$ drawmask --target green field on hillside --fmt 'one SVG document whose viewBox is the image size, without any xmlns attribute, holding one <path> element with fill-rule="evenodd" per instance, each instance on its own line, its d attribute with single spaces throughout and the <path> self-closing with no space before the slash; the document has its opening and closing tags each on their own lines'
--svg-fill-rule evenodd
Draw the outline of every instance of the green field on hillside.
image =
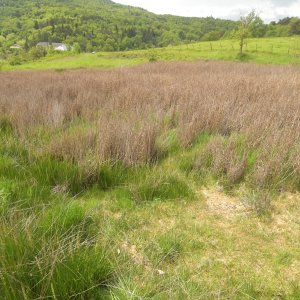
<svg viewBox="0 0 300 300">
<path fill-rule="evenodd" d="M 61 70 L 66 69 L 95 68 L 106 68 L 121 67 L 139 64 L 151 61 L 181 61 L 202 59 L 213 60 L 222 60 L 254 62 L 265 64 L 298 64 L 300 61 L 300 37 L 293 37 L 275 38 L 253 39 L 248 39 L 245 48 L 245 54 L 241 59 L 239 56 L 239 42 L 236 40 L 226 40 L 211 42 L 203 42 L 178 46 L 171 46 L 164 48 L 157 48 L 145 50 L 137 50 L 122 52 L 101 52 L 94 54 L 87 53 L 83 54 L 66 56 L 66 54 L 49 57 L 37 61 L 25 63 L 21 65 L 13 66 L 4 61 L 0 62 L 0 68 L 3 70 L 28 70 L 51 69 Z"/>
</svg>

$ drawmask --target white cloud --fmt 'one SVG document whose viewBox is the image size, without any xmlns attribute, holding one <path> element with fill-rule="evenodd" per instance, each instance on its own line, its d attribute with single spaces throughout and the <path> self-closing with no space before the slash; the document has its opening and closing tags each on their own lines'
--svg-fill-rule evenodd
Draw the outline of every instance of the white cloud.
<svg viewBox="0 0 300 300">
<path fill-rule="evenodd" d="M 233 19 L 238 19 L 240 15 L 253 9 L 255 9 L 265 21 L 269 21 L 278 19 L 282 17 L 291 16 L 300 16 L 300 0 L 251 0 L 253 1 L 245 0 L 193 0 L 114 0 L 118 3 L 141 7 L 153 12 L 160 14 L 171 14 L 183 16 L 187 16 L 204 17 L 209 16 Z"/>
</svg>

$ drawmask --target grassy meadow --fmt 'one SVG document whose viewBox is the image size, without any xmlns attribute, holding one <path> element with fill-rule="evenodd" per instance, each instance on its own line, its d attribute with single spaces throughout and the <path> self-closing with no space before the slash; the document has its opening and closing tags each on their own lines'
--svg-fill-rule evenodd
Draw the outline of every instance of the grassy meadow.
<svg viewBox="0 0 300 300">
<path fill-rule="evenodd" d="M 239 40 L 225 40 L 209 42 L 205 42 L 176 46 L 171 46 L 164 48 L 156 48 L 144 50 L 134 50 L 122 52 L 100 52 L 96 54 L 87 53 L 74 55 L 69 54 L 65 54 L 56 55 L 32 62 L 28 62 L 21 65 L 12 66 L 7 62 L 0 62 L 0 70 L 29 70 L 52 69 L 60 71 L 65 69 L 100 68 L 104 68 L 125 67 L 153 61 L 186 61 L 203 59 L 207 60 L 223 60 L 234 61 L 255 62 L 261 64 L 299 64 L 300 60 L 300 38 L 297 36 L 293 37 L 267 38 L 251 39 L 247 39 L 244 56 L 239 57 Z"/>
<path fill-rule="evenodd" d="M 0 72 L 0 295 L 4 300 L 27 299 L 300 299 L 300 193 L 300 113 L 299 96 L 300 78 L 298 65 L 268 66 L 251 63 L 199 61 L 195 62 L 163 62 L 106 70 L 32 71 Z M 75 58 L 67 57 L 45 65 L 54 69 L 75 67 L 75 60 L 89 60 L 105 59 L 101 56 L 85 54 Z M 128 56 L 149 51 L 119 52 L 119 62 L 128 61 Z M 183 52 L 202 53 L 182 46 Z M 133 56 L 131 62 L 140 62 L 141 58 Z M 42 63 L 32 63 L 31 68 L 38 68 Z"/>
</svg>

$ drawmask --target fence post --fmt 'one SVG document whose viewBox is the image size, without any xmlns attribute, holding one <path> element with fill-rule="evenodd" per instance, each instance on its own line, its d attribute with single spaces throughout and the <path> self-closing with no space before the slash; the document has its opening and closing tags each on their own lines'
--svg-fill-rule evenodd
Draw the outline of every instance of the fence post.
<svg viewBox="0 0 300 300">
<path fill-rule="evenodd" d="M 210 43 L 211 52 L 213 50 L 212 43 Z"/>
</svg>

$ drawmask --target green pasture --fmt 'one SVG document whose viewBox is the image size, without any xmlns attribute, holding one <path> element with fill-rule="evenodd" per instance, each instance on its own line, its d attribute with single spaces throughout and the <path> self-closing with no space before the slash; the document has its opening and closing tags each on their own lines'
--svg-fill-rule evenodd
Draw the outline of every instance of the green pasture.
<svg viewBox="0 0 300 300">
<path fill-rule="evenodd" d="M 147 62 L 162 61 L 188 61 L 200 59 L 236 61 L 254 62 L 264 64 L 298 64 L 300 61 L 300 37 L 283 37 L 279 38 L 270 38 L 248 39 L 246 43 L 243 57 L 239 56 L 239 40 L 225 40 L 209 42 L 202 42 L 177 46 L 171 46 L 163 48 L 157 48 L 142 50 L 137 50 L 118 52 L 101 52 L 93 54 L 87 53 L 74 55 L 74 54 L 67 55 L 63 54 L 45 58 L 37 61 L 27 62 L 20 65 L 14 66 L 4 61 L 0 62 L 0 69 L 5 70 L 33 70 L 48 69 L 61 70 L 65 69 L 102 68 L 106 68 L 123 67 L 140 64 Z"/>
</svg>

